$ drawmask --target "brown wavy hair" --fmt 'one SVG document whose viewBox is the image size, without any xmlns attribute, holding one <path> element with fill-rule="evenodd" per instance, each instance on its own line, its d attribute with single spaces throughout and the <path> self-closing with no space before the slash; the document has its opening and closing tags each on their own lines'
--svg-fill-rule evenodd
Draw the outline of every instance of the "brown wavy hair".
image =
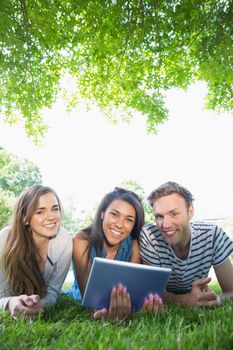
<svg viewBox="0 0 233 350">
<path fill-rule="evenodd" d="M 61 212 L 61 203 L 55 191 L 49 187 L 38 185 L 34 185 L 23 192 L 20 196 L 15 206 L 12 220 L 12 224 L 2 256 L 1 262 L 5 272 L 6 278 L 9 284 L 12 295 L 16 296 L 23 294 L 31 295 L 32 294 L 37 294 L 41 296 L 44 296 L 46 292 L 46 285 L 39 267 L 40 256 L 34 242 L 30 225 L 30 221 L 37 207 L 40 197 L 48 193 L 53 193 L 57 199 L 60 210 Z"/>
</svg>

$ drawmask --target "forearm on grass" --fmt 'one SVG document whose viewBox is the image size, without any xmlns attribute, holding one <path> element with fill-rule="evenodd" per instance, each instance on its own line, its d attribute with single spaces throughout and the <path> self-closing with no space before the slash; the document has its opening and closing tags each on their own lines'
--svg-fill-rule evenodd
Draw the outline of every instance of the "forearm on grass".
<svg viewBox="0 0 233 350">
<path fill-rule="evenodd" d="M 233 300 L 233 292 L 225 292 L 219 295 L 220 301 L 221 302 L 227 300 Z"/>
<path fill-rule="evenodd" d="M 165 292 L 163 298 L 164 301 L 167 302 L 175 304 L 184 305 L 191 305 L 191 297 L 190 293 L 182 294 L 176 294 L 169 292 Z"/>
</svg>

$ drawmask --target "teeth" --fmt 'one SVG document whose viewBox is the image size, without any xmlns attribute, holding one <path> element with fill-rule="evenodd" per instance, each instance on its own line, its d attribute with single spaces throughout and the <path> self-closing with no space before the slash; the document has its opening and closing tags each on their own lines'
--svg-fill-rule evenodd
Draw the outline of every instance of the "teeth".
<svg viewBox="0 0 233 350">
<path fill-rule="evenodd" d="M 170 236 L 171 236 L 176 232 L 174 231 L 166 231 L 165 233 L 164 231 L 165 235 Z"/>
<path fill-rule="evenodd" d="M 113 234 L 117 235 L 121 235 L 121 232 L 113 230 L 111 230 Z"/>
<path fill-rule="evenodd" d="M 48 224 L 46 225 L 45 226 L 45 227 L 50 228 L 52 228 L 56 226 L 56 224 Z"/>
</svg>

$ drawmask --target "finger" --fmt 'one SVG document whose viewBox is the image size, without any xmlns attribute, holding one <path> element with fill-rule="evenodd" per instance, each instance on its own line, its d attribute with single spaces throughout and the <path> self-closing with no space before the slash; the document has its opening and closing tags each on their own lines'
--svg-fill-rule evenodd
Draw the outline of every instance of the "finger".
<svg viewBox="0 0 233 350">
<path fill-rule="evenodd" d="M 96 320 L 106 317 L 106 316 L 108 312 L 109 311 L 105 308 L 102 309 L 94 312 L 93 317 L 94 320 Z"/>
<path fill-rule="evenodd" d="M 23 302 L 21 298 L 19 298 L 19 302 L 16 304 L 15 309 L 22 314 L 28 315 L 30 316 L 45 312 L 44 311 L 44 305 L 43 303 L 39 303 L 35 305 L 30 305 L 30 302 L 28 307 L 27 304 Z M 24 302 L 26 298 L 26 302 L 28 302 L 27 296 L 23 296 L 23 297 Z"/>
<path fill-rule="evenodd" d="M 40 296 L 38 295 L 30 295 L 30 297 L 32 300 L 34 304 L 35 305 L 39 303 L 40 301 Z"/>
<path fill-rule="evenodd" d="M 163 307 L 163 303 L 161 298 L 157 295 L 154 295 L 153 300 L 153 311 L 154 313 L 158 313 L 161 309 Z"/>
<path fill-rule="evenodd" d="M 142 306 L 141 311 L 147 311 L 148 302 L 149 302 L 148 298 L 145 298 L 144 302 Z"/>
<path fill-rule="evenodd" d="M 108 313 L 108 319 L 111 320 L 115 319 L 117 315 L 117 298 L 116 287 L 113 287 L 112 292 L 111 290 L 110 303 Z"/>
<path fill-rule="evenodd" d="M 124 319 L 128 314 L 128 300 L 127 291 L 126 287 L 121 284 L 120 283 L 117 287 L 116 301 L 117 303 L 116 307 L 117 319 L 120 320 Z"/>
<path fill-rule="evenodd" d="M 220 305 L 217 299 L 216 300 L 202 301 L 198 302 L 198 306 L 209 307 L 218 307 Z"/>
<path fill-rule="evenodd" d="M 37 304 L 31 307 L 30 309 L 33 309 L 35 312 L 42 313 L 44 312 L 44 304 L 40 303 L 38 304 Z"/>
<path fill-rule="evenodd" d="M 208 285 L 203 285 L 205 286 L 201 286 L 200 288 L 202 292 L 206 292 L 210 291 L 210 289 Z"/>
<path fill-rule="evenodd" d="M 27 316 L 25 315 L 31 316 L 35 315 L 35 310 L 33 310 L 30 308 L 26 306 L 21 303 L 17 303 L 19 304 L 16 304 L 13 311 L 12 316 L 17 316 L 21 315 L 22 316 Z"/>
<path fill-rule="evenodd" d="M 127 291 L 126 287 L 125 286 L 123 289 L 123 301 L 124 309 L 125 309 L 127 314 L 130 313 L 131 313 L 131 300 L 130 295 Z"/>
<path fill-rule="evenodd" d="M 200 298 L 199 296 L 199 301 L 215 301 L 217 300 L 217 296 L 215 292 L 211 291 L 209 291 L 201 293 Z"/>
<path fill-rule="evenodd" d="M 25 306 L 30 307 L 34 305 L 33 300 L 30 296 L 26 295 L 21 295 L 20 294 L 19 299 Z"/>
<path fill-rule="evenodd" d="M 123 287 L 122 294 L 122 309 L 118 308 L 118 318 L 121 320 L 125 320 L 131 313 L 131 302 L 130 295 L 127 291 L 127 288 L 125 287 Z"/>
<path fill-rule="evenodd" d="M 203 287 L 208 284 L 211 280 L 211 277 L 205 277 L 207 278 L 202 278 L 194 281 L 192 284 L 193 287 Z"/>
<path fill-rule="evenodd" d="M 154 301 L 153 294 L 149 294 L 148 298 L 148 302 L 146 306 L 147 311 L 153 312 L 151 311 L 153 311 Z"/>
<path fill-rule="evenodd" d="M 117 316 L 121 319 L 124 307 L 123 302 L 123 298 L 124 290 L 126 294 L 126 288 L 125 290 L 122 284 L 120 284 L 117 286 L 116 293 L 116 310 Z"/>
<path fill-rule="evenodd" d="M 24 315 L 33 316 L 40 314 L 42 314 L 44 312 L 44 308 L 42 308 L 39 306 L 30 307 L 22 306 L 22 311 Z"/>
</svg>

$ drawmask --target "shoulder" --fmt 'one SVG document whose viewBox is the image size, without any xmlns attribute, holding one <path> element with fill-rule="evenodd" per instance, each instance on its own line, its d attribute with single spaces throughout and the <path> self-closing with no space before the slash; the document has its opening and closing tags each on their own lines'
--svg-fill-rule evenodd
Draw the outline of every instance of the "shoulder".
<svg viewBox="0 0 233 350">
<path fill-rule="evenodd" d="M 52 239 L 51 239 L 49 243 L 50 251 L 50 255 L 55 257 L 61 255 L 59 254 L 63 254 L 63 252 L 68 251 L 70 252 L 72 250 L 73 242 L 73 238 L 65 229 L 61 227 L 58 232 L 56 236 Z"/>
<path fill-rule="evenodd" d="M 84 250 L 88 247 L 89 243 L 88 238 L 88 234 L 84 231 L 80 231 L 74 236 L 74 240 L 73 242 L 75 251 L 76 250 Z"/>
<path fill-rule="evenodd" d="M 197 229 L 205 230 L 210 231 L 214 229 L 219 226 L 212 222 L 201 220 L 196 220 L 195 222 L 195 220 L 190 222 L 190 225 Z"/>
<path fill-rule="evenodd" d="M 73 260 L 75 264 L 78 263 L 85 264 L 88 259 L 89 253 L 89 243 L 88 236 L 84 231 L 80 231 L 75 235 L 73 243 Z"/>
<path fill-rule="evenodd" d="M 226 235 L 226 234 L 221 227 L 213 223 L 205 221 L 194 221 L 190 223 L 190 225 L 192 229 L 193 234 L 196 236 L 206 237 L 210 237 L 214 238 L 217 235 Z"/>
<path fill-rule="evenodd" d="M 152 231 L 153 231 L 157 229 L 157 225 L 154 223 L 147 223 L 149 224 L 145 224 L 142 229 L 145 231 L 151 232 Z"/>
<path fill-rule="evenodd" d="M 67 230 L 62 227 L 61 227 L 58 232 L 57 236 L 56 237 L 58 241 L 62 241 L 66 242 L 65 241 L 69 243 L 70 241 L 71 243 L 73 238 L 72 236 Z"/>
<path fill-rule="evenodd" d="M 219 226 L 213 223 L 201 221 L 202 222 L 191 222 L 192 233 L 192 237 L 193 245 L 199 249 L 208 250 L 208 249 L 213 250 L 218 256 L 220 253 L 224 255 L 228 252 L 228 256 L 233 250 L 233 242 L 223 229 Z"/>
<path fill-rule="evenodd" d="M 1 238 L 6 237 L 7 237 L 11 229 L 11 226 L 6 226 L 6 227 L 0 230 L 0 236 Z"/>
<path fill-rule="evenodd" d="M 78 242 L 83 241 L 81 242 L 85 241 L 83 242 L 88 242 L 88 234 L 84 231 L 79 231 L 79 232 L 75 234 L 74 238 L 74 242 Z"/>
<path fill-rule="evenodd" d="M 141 234 L 141 236 L 145 235 L 151 237 L 151 236 L 154 237 L 160 236 L 160 233 L 158 228 L 156 224 L 154 223 L 148 223 L 150 224 L 145 224 L 142 229 Z"/>
<path fill-rule="evenodd" d="M 4 247 L 10 232 L 11 228 L 12 227 L 8 226 L 6 227 L 1 230 L 0 231 L 0 247 Z"/>
<path fill-rule="evenodd" d="M 71 258 L 73 246 L 73 239 L 71 235 L 65 229 L 61 227 L 58 232 L 56 236 L 49 241 L 48 255 L 51 259 L 54 263 L 63 257 L 66 257 L 67 259 Z"/>
</svg>

